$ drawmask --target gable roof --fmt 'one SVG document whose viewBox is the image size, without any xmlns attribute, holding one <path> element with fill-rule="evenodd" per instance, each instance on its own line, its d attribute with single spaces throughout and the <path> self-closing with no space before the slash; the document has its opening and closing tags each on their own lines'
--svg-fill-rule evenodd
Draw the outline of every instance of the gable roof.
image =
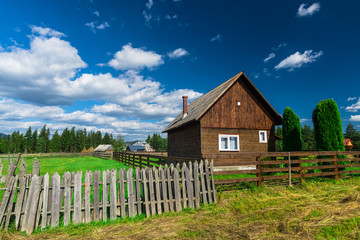
<svg viewBox="0 0 360 240">
<path fill-rule="evenodd" d="M 244 81 L 248 84 L 249 88 L 253 91 L 265 106 L 268 110 L 277 125 L 282 124 L 282 118 L 276 111 L 269 103 L 243 72 L 241 72 L 228 80 L 222 84 L 201 97 L 189 104 L 188 109 L 188 113 L 184 119 L 182 112 L 162 131 L 167 132 L 174 129 L 178 128 L 195 121 L 199 121 L 202 116 L 215 104 L 217 100 L 221 98 L 230 87 L 237 81 Z"/>
<path fill-rule="evenodd" d="M 101 152 L 110 151 L 114 150 L 114 147 L 110 144 L 100 144 L 99 146 L 95 148 L 94 152 Z"/>
</svg>

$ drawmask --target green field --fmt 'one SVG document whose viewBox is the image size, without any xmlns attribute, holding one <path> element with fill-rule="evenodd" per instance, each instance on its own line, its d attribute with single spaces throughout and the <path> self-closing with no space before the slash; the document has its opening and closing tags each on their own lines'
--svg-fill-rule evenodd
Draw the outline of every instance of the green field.
<svg viewBox="0 0 360 240">
<path fill-rule="evenodd" d="M 90 170 L 92 171 L 97 170 L 107 170 L 124 168 L 128 169 L 128 167 L 123 164 L 110 159 L 106 160 L 89 156 L 73 155 L 75 156 L 55 156 L 37 157 L 40 162 L 40 175 L 44 175 L 48 172 L 50 176 L 56 172 L 61 175 L 67 171 L 72 172 L 82 171 L 84 176 L 85 171 Z M 27 168 L 27 172 L 31 174 L 31 168 L 33 160 L 33 157 L 26 157 Z M 7 168 L 8 164 L 8 158 L 1 158 L 4 166 L 2 173 L 6 175 Z M 16 172 L 18 172 L 18 168 Z"/>
</svg>

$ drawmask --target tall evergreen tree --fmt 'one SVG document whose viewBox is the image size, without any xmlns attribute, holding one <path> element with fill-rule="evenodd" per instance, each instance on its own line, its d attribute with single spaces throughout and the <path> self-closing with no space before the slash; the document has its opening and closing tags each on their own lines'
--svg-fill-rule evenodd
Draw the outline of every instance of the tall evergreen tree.
<svg viewBox="0 0 360 240">
<path fill-rule="evenodd" d="M 320 151 L 335 151 L 339 150 L 342 151 L 344 150 L 342 126 L 340 114 L 338 107 L 336 103 L 333 99 L 327 99 L 319 102 L 313 112 L 313 121 L 315 133 L 316 145 L 316 149 Z"/>
<path fill-rule="evenodd" d="M 57 153 L 61 152 L 61 138 L 58 132 L 58 130 L 56 130 L 51 140 L 50 141 L 50 151 L 53 152 Z"/>
<path fill-rule="evenodd" d="M 283 139 L 279 140 L 276 140 L 276 150 L 279 152 L 283 151 Z M 282 138 L 283 136 L 282 131 L 282 127 L 278 126 L 275 131 L 275 135 Z"/>
<path fill-rule="evenodd" d="M 287 107 L 284 111 L 283 116 L 283 150 L 286 151 L 302 151 L 302 143 L 301 126 L 299 117 L 297 116 L 291 108 Z"/>
<path fill-rule="evenodd" d="M 70 132 L 67 127 L 63 131 L 62 135 L 61 136 L 61 148 L 63 152 L 69 152 L 70 148 Z"/>
<path fill-rule="evenodd" d="M 304 127 L 302 127 L 302 132 L 303 146 L 303 150 L 308 151 L 312 151 L 316 150 L 315 134 L 313 128 L 312 130 L 311 126 L 304 124 Z"/>
<path fill-rule="evenodd" d="M 31 152 L 32 138 L 32 134 L 31 125 L 26 132 L 24 138 L 25 138 L 24 141 L 24 150 L 25 154 Z"/>
<path fill-rule="evenodd" d="M 33 132 L 31 140 L 32 140 L 31 147 L 31 151 L 32 153 L 36 152 L 36 148 L 37 136 L 38 132 L 36 128 L 34 132 Z"/>
<path fill-rule="evenodd" d="M 110 136 L 108 133 L 105 133 L 103 139 L 102 140 L 102 144 L 110 144 L 111 143 Z"/>
</svg>

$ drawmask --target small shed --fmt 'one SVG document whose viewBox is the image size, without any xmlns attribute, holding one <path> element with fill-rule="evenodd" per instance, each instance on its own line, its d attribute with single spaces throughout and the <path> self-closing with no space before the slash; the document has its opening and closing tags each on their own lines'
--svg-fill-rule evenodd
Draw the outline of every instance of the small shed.
<svg viewBox="0 0 360 240">
<path fill-rule="evenodd" d="M 135 152 L 151 152 L 155 151 L 151 146 L 151 145 L 145 142 L 139 141 L 133 144 L 134 145 L 129 145 L 126 149 L 126 151 Z"/>
<path fill-rule="evenodd" d="M 99 146 L 95 148 L 94 152 L 112 152 L 114 151 L 114 147 L 110 144 L 100 144 Z"/>
<path fill-rule="evenodd" d="M 347 151 L 349 151 L 353 148 L 353 144 L 351 140 L 352 139 L 344 139 L 343 142 L 344 142 L 344 146 L 345 146 Z"/>
<path fill-rule="evenodd" d="M 220 164 L 224 166 L 233 162 L 227 156 L 242 152 L 271 152 L 276 151 L 275 144 L 275 125 L 282 125 L 282 118 L 243 72 L 241 72 L 201 97 L 187 105 L 187 96 L 183 96 L 183 110 L 164 130 L 168 135 L 168 156 L 210 159 L 213 157 L 215 166 Z"/>
</svg>

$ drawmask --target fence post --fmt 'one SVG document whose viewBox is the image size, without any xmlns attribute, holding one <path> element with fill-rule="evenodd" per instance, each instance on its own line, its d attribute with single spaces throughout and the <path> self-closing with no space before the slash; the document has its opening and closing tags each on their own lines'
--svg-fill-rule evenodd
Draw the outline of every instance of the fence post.
<svg viewBox="0 0 360 240">
<path fill-rule="evenodd" d="M 262 183 L 261 178 L 261 168 L 260 161 L 260 157 L 256 157 L 256 161 L 257 161 L 256 167 L 258 171 L 257 176 L 259 178 L 257 182 L 257 186 L 260 187 L 261 187 Z"/>
<path fill-rule="evenodd" d="M 288 166 L 289 172 L 288 170 L 289 174 L 289 186 L 292 187 L 291 174 L 291 161 L 290 152 L 288 152 L 288 162 L 289 162 Z"/>
<path fill-rule="evenodd" d="M 336 171 L 335 180 L 338 181 L 339 181 L 339 175 L 338 166 L 338 162 L 336 161 L 334 161 L 333 164 L 335 167 L 335 173 Z M 333 158 L 336 159 L 337 159 L 337 155 L 334 155 Z"/>
</svg>

